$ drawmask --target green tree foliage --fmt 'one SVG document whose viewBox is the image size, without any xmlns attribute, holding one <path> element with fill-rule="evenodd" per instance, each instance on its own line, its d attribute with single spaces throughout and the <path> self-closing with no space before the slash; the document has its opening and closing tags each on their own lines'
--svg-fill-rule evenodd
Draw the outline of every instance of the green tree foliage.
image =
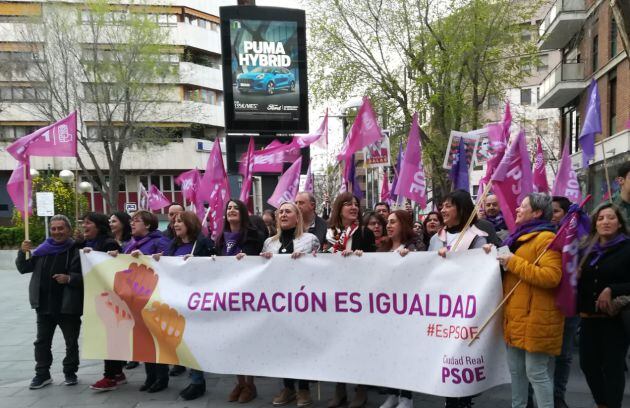
<svg viewBox="0 0 630 408">
<path fill-rule="evenodd" d="M 74 183 L 65 184 L 59 177 L 44 175 L 33 179 L 33 214 L 29 216 L 29 237 L 33 243 L 38 244 L 44 240 L 45 234 L 44 217 L 37 216 L 37 210 L 35 196 L 36 192 L 52 192 L 54 195 L 54 210 L 55 214 L 62 214 L 66 216 L 74 223 L 76 222 L 75 205 L 78 204 L 78 215 L 80 216 L 88 209 L 87 200 L 83 195 L 76 193 L 75 187 Z M 19 236 L 20 242 L 24 237 L 24 221 L 20 212 L 14 209 L 13 218 L 13 225 L 20 230 Z M 76 228 L 78 225 L 72 225 Z"/>
<path fill-rule="evenodd" d="M 423 138 L 425 168 L 433 181 L 434 195 L 439 195 L 447 189 L 446 174 L 441 168 L 450 130 L 470 130 L 482 126 L 480 114 L 483 103 L 491 96 L 501 98 L 507 88 L 518 86 L 526 74 L 520 68 L 522 59 L 536 63 L 535 38 L 529 39 L 523 35 L 524 30 L 532 31 L 531 19 L 542 4 L 538 1 L 485 0 L 309 0 L 310 27 L 309 48 L 311 89 L 316 101 L 343 100 L 356 95 L 370 95 L 379 112 L 384 112 L 394 131 L 392 146 L 397 149 L 397 137 L 405 138 L 413 112 L 419 111 L 423 129 L 427 136 Z"/>
</svg>

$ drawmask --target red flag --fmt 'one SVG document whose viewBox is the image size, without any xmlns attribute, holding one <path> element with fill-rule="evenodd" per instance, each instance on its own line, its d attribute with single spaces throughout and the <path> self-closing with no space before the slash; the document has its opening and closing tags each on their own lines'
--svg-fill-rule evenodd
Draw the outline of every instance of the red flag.
<svg viewBox="0 0 630 408">
<path fill-rule="evenodd" d="M 29 156 L 64 157 L 75 157 L 77 154 L 77 111 L 51 125 L 42 128 L 28 135 L 22 137 L 10 145 L 6 149 L 13 157 L 22 162 L 26 161 Z"/>
</svg>

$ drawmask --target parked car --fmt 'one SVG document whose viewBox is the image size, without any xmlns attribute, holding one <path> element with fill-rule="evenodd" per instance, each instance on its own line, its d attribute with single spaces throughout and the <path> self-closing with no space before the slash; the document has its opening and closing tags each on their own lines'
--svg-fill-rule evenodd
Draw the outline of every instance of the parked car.
<svg viewBox="0 0 630 408">
<path fill-rule="evenodd" d="M 295 92 L 295 77 L 293 73 L 286 68 L 276 67 L 258 67 L 246 73 L 239 74 L 237 77 L 237 88 L 241 93 L 254 92 L 264 92 L 272 96 L 277 90 L 285 89 L 290 92 Z"/>
</svg>

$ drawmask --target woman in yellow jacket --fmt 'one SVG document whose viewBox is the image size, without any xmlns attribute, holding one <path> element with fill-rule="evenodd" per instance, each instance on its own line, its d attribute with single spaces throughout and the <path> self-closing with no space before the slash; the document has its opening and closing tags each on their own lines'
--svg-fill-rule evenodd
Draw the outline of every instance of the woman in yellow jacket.
<svg viewBox="0 0 630 408">
<path fill-rule="evenodd" d="M 546 194 L 532 193 L 527 196 L 516 211 L 516 230 L 502 243 L 511 250 L 497 257 L 506 270 L 503 282 L 505 296 L 515 285 L 519 285 L 506 303 L 504 310 L 504 335 L 508 348 L 508 363 L 511 375 L 512 408 L 526 408 L 528 393 L 528 382 L 532 384 L 538 408 L 554 408 L 553 385 L 553 373 L 550 368 L 553 357 L 560 354 L 563 336 L 564 318 L 555 304 L 555 289 L 560 283 L 562 271 L 560 253 L 552 250 L 544 251 L 555 236 L 555 228 L 550 222 L 552 215 L 552 198 Z"/>
</svg>

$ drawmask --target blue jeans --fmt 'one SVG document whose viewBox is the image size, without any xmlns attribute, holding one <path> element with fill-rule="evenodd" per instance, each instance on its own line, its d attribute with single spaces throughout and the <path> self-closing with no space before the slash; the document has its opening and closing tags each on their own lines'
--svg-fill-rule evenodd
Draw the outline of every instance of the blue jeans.
<svg viewBox="0 0 630 408">
<path fill-rule="evenodd" d="M 190 372 L 191 383 L 194 384 L 199 384 L 197 385 L 205 384 L 205 381 L 204 372 L 199 370 L 191 369 Z"/>
<path fill-rule="evenodd" d="M 569 378 L 573 355 L 572 354 L 575 336 L 580 322 L 580 316 L 573 316 L 575 317 L 565 318 L 563 340 L 561 354 L 555 358 L 554 385 L 554 397 L 559 398 L 564 400 L 567 385 Z"/>
<path fill-rule="evenodd" d="M 551 363 L 553 356 L 542 353 L 531 353 L 521 349 L 508 346 L 507 351 L 507 357 L 511 378 L 512 402 L 512 408 L 525 408 L 527 404 L 528 390 L 528 382 L 532 385 L 536 401 L 538 408 L 554 408 L 553 387 L 553 376 L 550 362 Z"/>
</svg>

